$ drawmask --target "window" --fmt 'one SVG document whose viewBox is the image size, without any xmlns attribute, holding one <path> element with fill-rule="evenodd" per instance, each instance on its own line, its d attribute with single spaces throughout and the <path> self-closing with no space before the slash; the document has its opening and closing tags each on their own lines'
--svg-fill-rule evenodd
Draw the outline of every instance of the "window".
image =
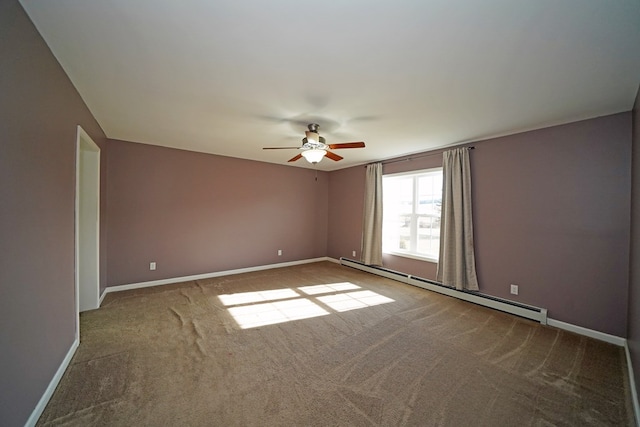
<svg viewBox="0 0 640 427">
<path fill-rule="evenodd" d="M 433 261 L 437 261 L 439 254 L 440 230 L 440 220 L 442 201 L 442 168 L 433 169 L 383 176 L 383 252 L 388 253 Z"/>
</svg>

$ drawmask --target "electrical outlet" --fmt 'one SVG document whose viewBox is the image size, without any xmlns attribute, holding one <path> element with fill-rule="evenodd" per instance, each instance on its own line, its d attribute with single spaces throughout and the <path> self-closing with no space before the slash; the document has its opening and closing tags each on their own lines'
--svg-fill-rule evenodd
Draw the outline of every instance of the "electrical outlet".
<svg viewBox="0 0 640 427">
<path fill-rule="evenodd" d="M 355 257 L 356 257 L 356 252 L 354 249 L 352 252 L 352 256 Z"/>
<path fill-rule="evenodd" d="M 282 256 L 282 251 L 280 248 L 277 253 L 279 255 L 277 256 Z"/>
<path fill-rule="evenodd" d="M 150 262 L 149 269 L 152 270 L 156 270 L 156 262 Z"/>
<path fill-rule="evenodd" d="M 510 293 L 514 295 L 518 295 L 518 290 L 519 292 L 518 285 L 514 284 L 511 284 L 510 287 Z"/>
</svg>

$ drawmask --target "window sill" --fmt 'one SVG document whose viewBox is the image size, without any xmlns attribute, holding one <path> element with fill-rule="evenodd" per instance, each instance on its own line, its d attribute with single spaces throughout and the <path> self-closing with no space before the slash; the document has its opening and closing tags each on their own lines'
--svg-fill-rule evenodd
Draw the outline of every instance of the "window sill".
<svg viewBox="0 0 640 427">
<path fill-rule="evenodd" d="M 383 251 L 383 254 L 391 255 L 396 256 L 407 258 L 434 263 L 436 264 L 438 263 L 438 259 L 414 254 L 398 252 L 387 251 Z"/>
</svg>

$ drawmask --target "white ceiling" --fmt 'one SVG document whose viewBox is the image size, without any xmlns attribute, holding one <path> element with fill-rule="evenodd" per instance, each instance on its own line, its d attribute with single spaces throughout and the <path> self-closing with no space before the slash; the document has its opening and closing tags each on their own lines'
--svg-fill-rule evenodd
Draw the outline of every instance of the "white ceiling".
<svg viewBox="0 0 640 427">
<path fill-rule="evenodd" d="M 326 158 L 316 167 L 326 171 L 484 138 L 631 110 L 640 80 L 640 0 L 417 0 L 413 1 L 197 0 L 170 1 L 148 0 L 20 0 L 29 15 L 109 138 L 131 141 L 283 164 L 298 151 L 260 149 L 265 146 L 299 146 L 308 122 L 317 122 L 328 143 L 366 141 L 367 148 L 336 151 L 346 159 L 336 162 Z M 302 158 L 294 166 L 312 167 Z"/>
</svg>

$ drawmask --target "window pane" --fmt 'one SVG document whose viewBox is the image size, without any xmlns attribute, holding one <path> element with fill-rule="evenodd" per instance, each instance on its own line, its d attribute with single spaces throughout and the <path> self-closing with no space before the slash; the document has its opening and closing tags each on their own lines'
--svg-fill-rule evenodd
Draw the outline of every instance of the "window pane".
<svg viewBox="0 0 640 427">
<path fill-rule="evenodd" d="M 431 216 L 421 216 L 418 221 L 418 233 L 417 252 L 428 256 L 437 258 L 439 250 L 439 236 L 440 232 L 439 225 L 439 217 Z"/>
<path fill-rule="evenodd" d="M 439 214 L 439 206 L 441 206 L 442 184 L 442 176 L 441 171 L 437 173 L 431 173 L 420 176 L 417 180 L 418 182 L 418 192 L 419 202 L 417 212 L 421 214 L 430 214 L 432 215 Z"/>
<path fill-rule="evenodd" d="M 430 237 L 420 235 L 418 241 L 418 254 L 428 256 L 433 258 L 437 258 L 439 254 L 439 238 Z"/>
<path fill-rule="evenodd" d="M 394 176 L 383 176 L 383 251 L 388 252 L 397 252 L 437 259 L 439 250 L 440 219 L 442 191 L 442 170 L 438 169 Z"/>
<path fill-rule="evenodd" d="M 398 180 L 398 184 L 397 189 L 398 193 L 397 195 L 399 204 L 398 207 L 400 212 L 405 213 L 413 213 L 413 182 L 412 178 L 404 178 Z"/>
<path fill-rule="evenodd" d="M 406 213 L 412 213 L 413 205 L 413 179 L 410 177 L 395 177 L 387 179 L 383 179 L 383 188 L 384 206 L 385 212 L 389 211 L 393 214 Z"/>
<path fill-rule="evenodd" d="M 400 236 L 399 244 L 397 248 L 395 249 L 398 249 L 402 251 L 405 251 L 410 249 L 410 236 L 408 235 L 402 235 L 404 236 Z"/>
<path fill-rule="evenodd" d="M 383 176 L 383 251 L 405 251 L 410 249 L 411 239 L 411 216 L 413 209 L 413 177 L 394 177 L 386 179 Z"/>
</svg>

